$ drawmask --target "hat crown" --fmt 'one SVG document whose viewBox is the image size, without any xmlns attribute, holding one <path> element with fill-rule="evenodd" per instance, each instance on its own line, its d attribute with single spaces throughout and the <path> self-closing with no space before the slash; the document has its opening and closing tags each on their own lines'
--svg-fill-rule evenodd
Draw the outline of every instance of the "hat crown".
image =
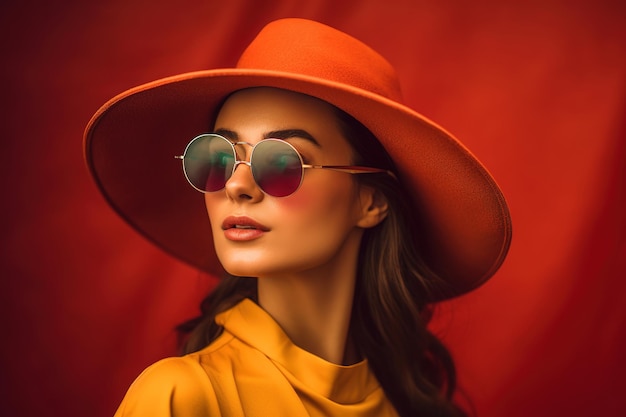
<svg viewBox="0 0 626 417">
<path fill-rule="evenodd" d="M 275 71 L 310 77 L 351 86 L 377 94 L 397 102 L 402 100 L 398 78 L 391 64 L 378 53 L 360 41 L 342 32 L 320 23 L 303 19 L 290 18 L 275 21 L 265 26 L 244 52 L 238 62 L 237 68 Z"/>
</svg>

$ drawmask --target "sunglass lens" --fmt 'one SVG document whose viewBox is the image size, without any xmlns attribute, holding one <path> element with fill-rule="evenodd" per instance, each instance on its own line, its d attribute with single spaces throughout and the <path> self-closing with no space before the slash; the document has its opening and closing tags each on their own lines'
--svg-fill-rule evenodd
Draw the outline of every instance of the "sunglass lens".
<svg viewBox="0 0 626 417">
<path fill-rule="evenodd" d="M 231 144 L 225 139 L 221 137 L 207 134 L 195 138 L 189 145 L 186 151 L 184 159 L 184 166 L 187 177 L 191 184 L 198 189 L 209 192 L 216 191 L 223 189 L 227 180 L 231 177 L 235 160 L 235 155 Z"/>
<path fill-rule="evenodd" d="M 287 143 L 280 140 L 272 139 L 268 139 L 257 144 L 253 153 L 251 163 L 253 176 L 260 188 L 267 194 L 277 197 L 283 197 L 291 194 L 297 190 L 302 180 L 302 164 L 300 156 L 294 148 Z"/>
</svg>

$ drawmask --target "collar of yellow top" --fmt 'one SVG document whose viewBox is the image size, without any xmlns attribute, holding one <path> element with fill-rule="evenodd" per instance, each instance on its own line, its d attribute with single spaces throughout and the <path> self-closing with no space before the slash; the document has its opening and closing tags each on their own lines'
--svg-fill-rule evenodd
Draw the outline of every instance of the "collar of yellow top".
<svg viewBox="0 0 626 417">
<path fill-rule="evenodd" d="M 224 327 L 225 331 L 231 334 L 238 339 L 263 353 L 275 364 L 288 379 L 297 381 L 315 392 L 333 401 L 345 404 L 358 403 L 380 387 L 377 380 L 371 372 L 366 359 L 350 366 L 339 365 L 329 362 L 295 345 L 283 330 L 269 314 L 250 299 L 245 299 L 234 307 L 216 316 L 216 323 Z"/>
</svg>

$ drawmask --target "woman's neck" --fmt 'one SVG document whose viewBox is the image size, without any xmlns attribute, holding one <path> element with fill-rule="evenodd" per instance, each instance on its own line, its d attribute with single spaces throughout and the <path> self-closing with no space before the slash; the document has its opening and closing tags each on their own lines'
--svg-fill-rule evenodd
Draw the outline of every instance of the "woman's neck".
<svg viewBox="0 0 626 417">
<path fill-rule="evenodd" d="M 345 365 L 355 363 L 358 359 L 354 348 L 350 343 L 349 333 L 356 275 L 359 235 L 356 244 L 349 244 L 329 263 L 322 268 L 288 276 L 272 277 L 258 277 L 258 297 L 260 306 L 269 313 L 296 345 L 332 363 Z"/>
</svg>

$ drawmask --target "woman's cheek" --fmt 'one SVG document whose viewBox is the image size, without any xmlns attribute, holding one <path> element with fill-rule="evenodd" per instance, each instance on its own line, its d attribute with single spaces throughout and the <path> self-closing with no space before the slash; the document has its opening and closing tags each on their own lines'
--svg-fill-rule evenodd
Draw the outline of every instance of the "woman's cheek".
<svg viewBox="0 0 626 417">
<path fill-rule="evenodd" d="M 351 180 L 349 176 L 345 178 L 334 176 L 330 178 L 320 176 L 320 179 L 308 178 L 305 177 L 303 183 L 296 192 L 287 197 L 281 198 L 278 201 L 281 207 L 294 210 L 305 210 L 330 205 L 334 206 L 352 192 L 354 184 Z"/>
<path fill-rule="evenodd" d="M 317 197 L 314 191 L 301 188 L 294 193 L 286 197 L 281 198 L 276 202 L 282 208 L 289 210 L 303 210 L 310 207 L 316 201 Z"/>
</svg>

